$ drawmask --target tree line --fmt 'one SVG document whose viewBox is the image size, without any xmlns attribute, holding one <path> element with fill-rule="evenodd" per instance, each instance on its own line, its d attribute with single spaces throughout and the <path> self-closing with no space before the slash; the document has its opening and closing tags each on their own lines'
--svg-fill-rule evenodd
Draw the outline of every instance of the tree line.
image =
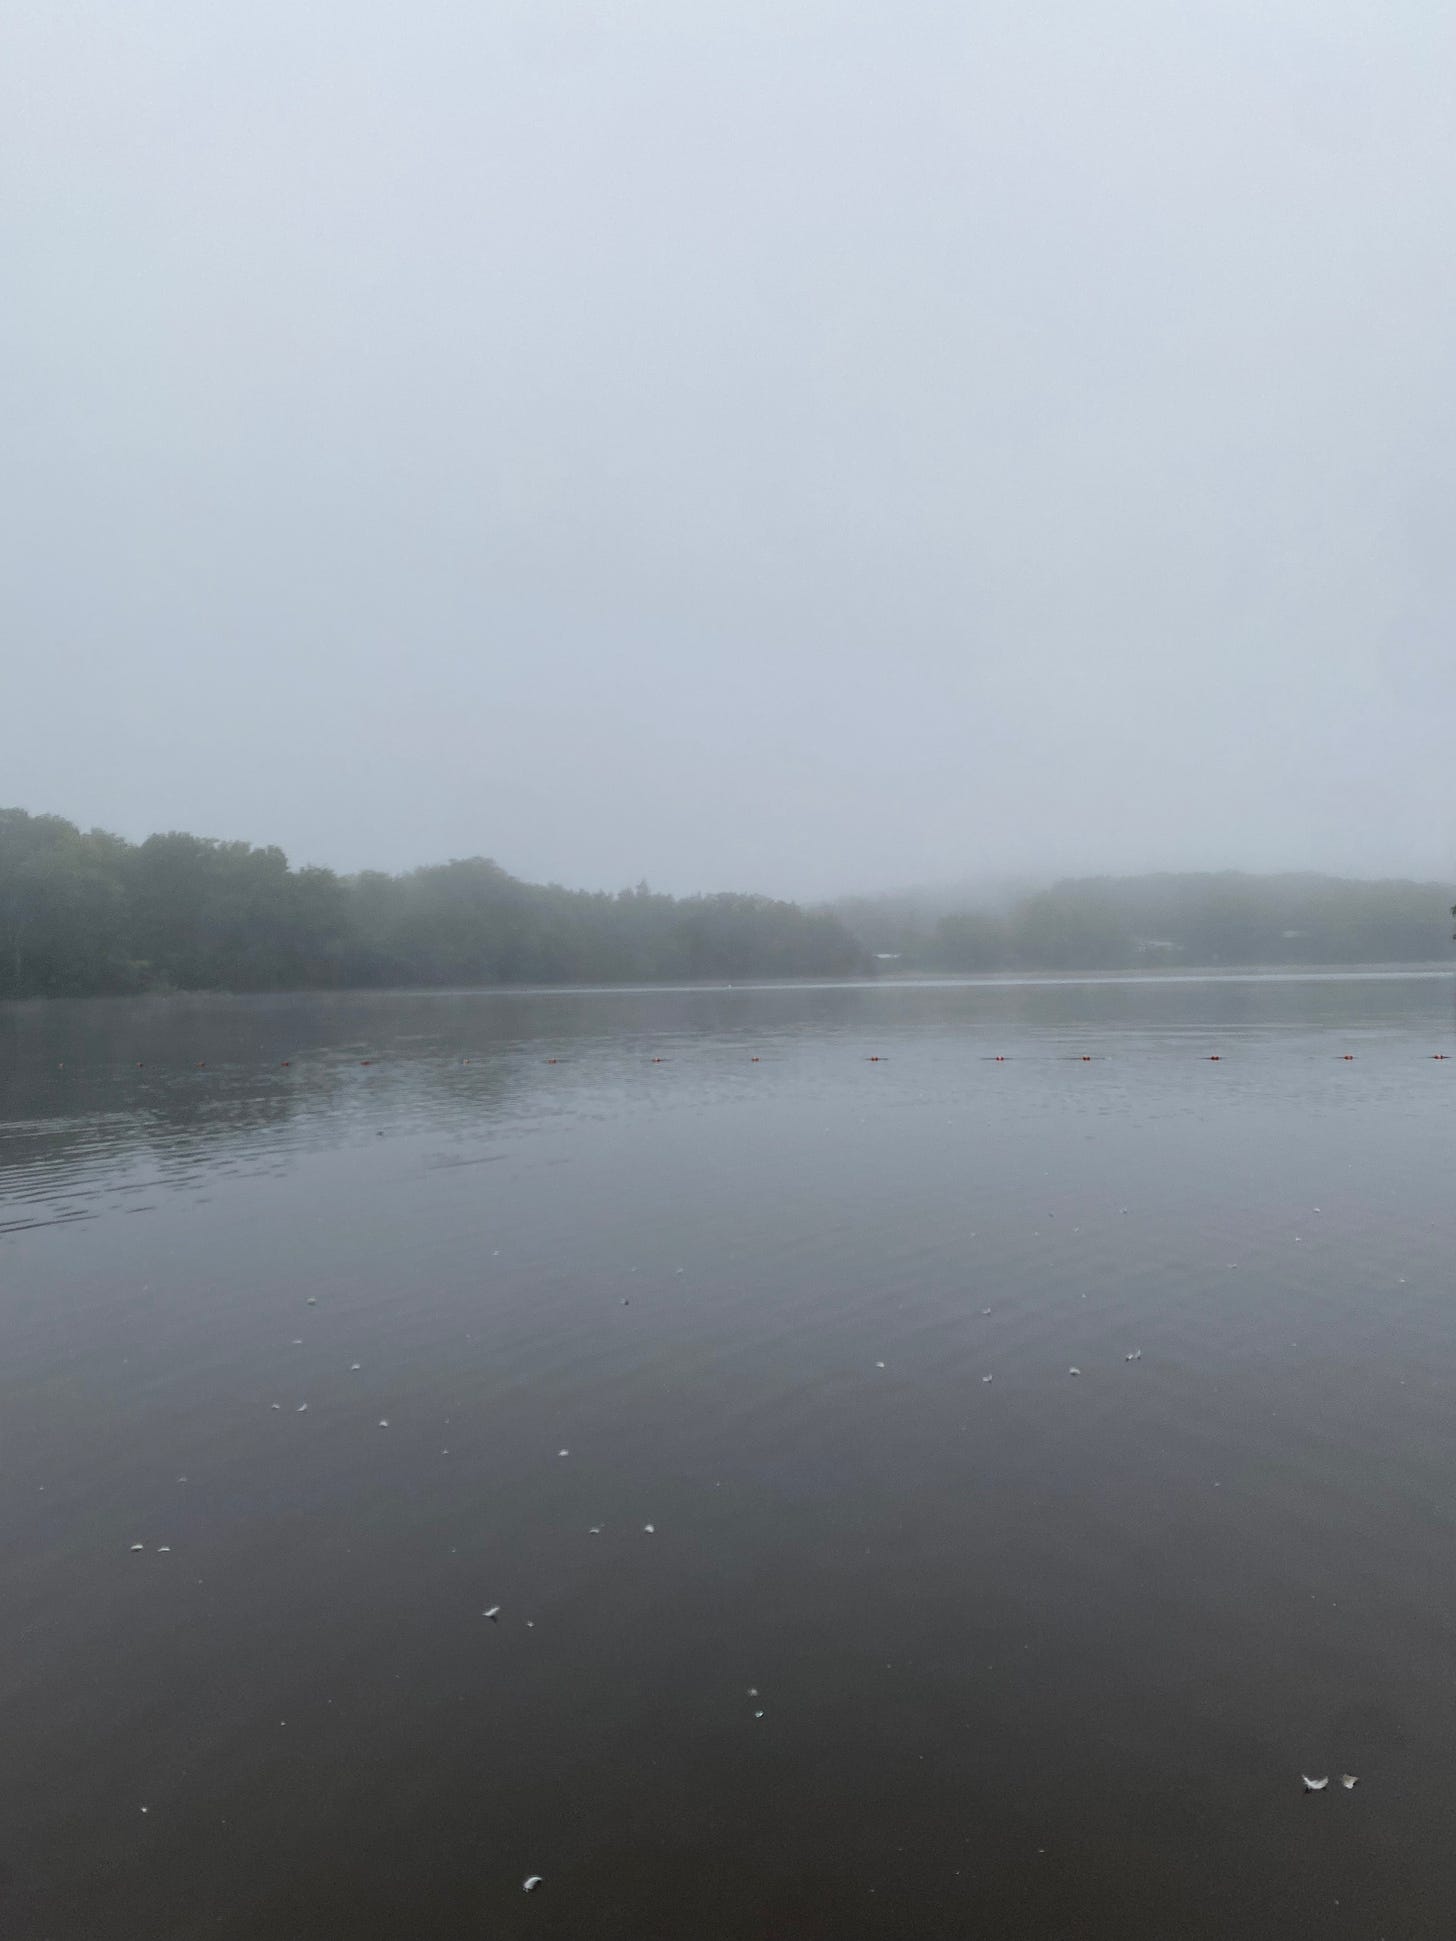
<svg viewBox="0 0 1456 1941">
<path fill-rule="evenodd" d="M 1007 909 L 970 909 L 945 913 L 915 908 L 900 896 L 836 906 L 884 968 L 948 972 L 1127 970 L 1179 966 L 1337 965 L 1432 962 L 1450 955 L 1446 913 L 1452 899 L 1451 885 L 1393 880 L 1365 881 L 1310 874 L 1269 875 L 1224 872 L 1071 879 L 1018 898 Z"/>
<path fill-rule="evenodd" d="M 284 989 L 659 981 L 840 975 L 864 969 L 864 949 L 836 916 L 756 895 L 728 894 L 675 898 L 640 886 L 611 895 L 526 883 L 478 856 L 394 875 L 370 871 L 347 877 L 321 867 L 291 868 L 282 849 L 169 832 L 135 843 L 61 819 L 0 810 L 0 997 L 118 994 L 174 989 L 252 992 Z"/>
<path fill-rule="evenodd" d="M 1226 873 L 1069 880 L 989 907 L 944 910 L 906 893 L 814 909 L 747 893 L 672 898 L 642 885 L 613 894 L 526 883 L 479 856 L 394 875 L 291 866 L 281 849 L 167 832 L 139 843 L 14 808 L 0 811 L 0 998 L 169 991 L 650 982 L 924 972 L 1087 971 L 1186 966 L 1429 962 L 1447 953 L 1452 885 Z"/>
</svg>

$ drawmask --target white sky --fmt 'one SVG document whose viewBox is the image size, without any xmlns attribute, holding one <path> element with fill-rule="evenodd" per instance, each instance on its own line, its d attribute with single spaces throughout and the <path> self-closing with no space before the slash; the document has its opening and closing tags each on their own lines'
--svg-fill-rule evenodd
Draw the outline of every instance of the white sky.
<svg viewBox="0 0 1456 1941">
<path fill-rule="evenodd" d="M 1444 875 L 1456 867 L 1456 580 L 1450 536 L 1456 439 L 1456 11 L 1414 0 L 943 0 L 640 0 L 206 0 L 12 0 L 0 21 L 0 801 L 142 835 L 159 826 L 282 844 L 295 860 L 394 868 L 478 851 L 531 878 L 802 893 L 1018 871 L 1244 866 Z"/>
</svg>

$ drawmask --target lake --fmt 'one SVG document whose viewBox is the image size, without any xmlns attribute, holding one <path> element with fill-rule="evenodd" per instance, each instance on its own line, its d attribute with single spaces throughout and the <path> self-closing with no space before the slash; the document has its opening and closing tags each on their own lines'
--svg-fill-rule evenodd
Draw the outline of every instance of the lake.
<svg viewBox="0 0 1456 1941">
<path fill-rule="evenodd" d="M 1451 1749 L 1456 1740 L 1456 1032 L 1450 976 L 1428 973 L 571 993 L 192 998 L 0 1007 L 0 1748 L 0 1931 L 8 1941 L 372 1941 L 373 1937 L 691 1941 L 1439 1937 L 1456 1931 Z"/>
</svg>

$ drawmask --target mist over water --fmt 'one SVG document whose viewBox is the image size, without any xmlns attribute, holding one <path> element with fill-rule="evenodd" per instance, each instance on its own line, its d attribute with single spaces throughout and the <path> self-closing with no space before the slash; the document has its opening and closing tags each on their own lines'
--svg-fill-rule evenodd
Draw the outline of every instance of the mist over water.
<svg viewBox="0 0 1456 1941">
<path fill-rule="evenodd" d="M 1222 1941 L 1451 1934 L 1452 1160 L 1452 790 L 1456 16 L 1423 0 L 1045 0 L 1041 6 L 809 0 L 11 1 L 0 20 L 0 630 L 0 1933 L 6 1941 Z"/>
<path fill-rule="evenodd" d="M 0 1263 L 0 1506 L 7 1535 L 4 1927 L 17 1936 L 535 1935 L 1106 1936 L 1440 1932 L 1456 1881 L 1443 1832 L 1450 1534 L 1445 1443 L 1456 1357 L 1446 1286 L 1449 1092 L 1456 1048 L 1448 978 L 1388 975 L 761 990 L 160 1000 L 6 1007 Z"/>
</svg>

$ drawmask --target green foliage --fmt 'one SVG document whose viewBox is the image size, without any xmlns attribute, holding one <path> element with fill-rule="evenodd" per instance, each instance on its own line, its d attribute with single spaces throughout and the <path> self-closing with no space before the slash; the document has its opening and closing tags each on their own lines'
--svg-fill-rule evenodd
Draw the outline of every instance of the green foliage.
<svg viewBox="0 0 1456 1941">
<path fill-rule="evenodd" d="M 725 895 L 681 900 L 651 892 L 645 883 L 616 895 L 524 883 L 485 858 L 457 860 L 394 877 L 371 871 L 347 879 L 321 868 L 290 869 L 283 851 L 171 832 L 134 845 L 100 831 L 84 833 L 62 819 L 0 810 L 0 997 L 110 993 L 163 989 L 260 990 L 357 986 L 473 986 L 843 974 L 863 968 L 864 953 L 837 917 L 754 896 Z"/>
</svg>

